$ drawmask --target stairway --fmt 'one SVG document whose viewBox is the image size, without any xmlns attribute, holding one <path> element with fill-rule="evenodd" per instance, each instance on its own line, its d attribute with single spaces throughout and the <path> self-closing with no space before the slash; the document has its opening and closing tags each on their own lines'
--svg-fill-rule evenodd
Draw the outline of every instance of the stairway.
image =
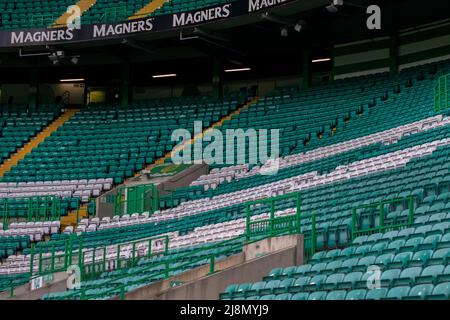
<svg viewBox="0 0 450 320">
<path fill-rule="evenodd" d="M 133 15 L 128 18 L 128 20 L 131 20 L 143 18 L 149 15 L 155 11 L 159 9 L 167 2 L 169 1 L 165 0 L 152 0 L 145 6 L 139 10 Z"/>
<path fill-rule="evenodd" d="M 73 226 L 75 229 L 77 225 L 79 220 L 86 218 L 88 218 L 88 210 L 87 203 L 86 205 L 82 205 L 78 210 L 74 210 L 70 212 L 67 216 L 61 217 L 61 230 L 63 231 L 65 227 L 69 226 Z M 78 215 L 78 222 L 77 219 L 77 213 Z"/>
<path fill-rule="evenodd" d="M 172 151 L 165 154 L 165 156 L 159 159 L 153 164 L 150 165 L 143 170 L 149 170 L 155 165 L 164 164 L 167 159 L 170 159 L 173 151 L 180 151 L 190 144 L 194 144 L 195 140 L 202 138 L 206 133 L 215 128 L 221 127 L 226 120 L 230 120 L 234 117 L 239 115 L 243 111 L 247 109 L 251 106 L 257 103 L 259 97 L 256 97 L 251 100 L 227 116 L 223 118 L 217 122 L 212 124 L 209 128 L 205 129 L 200 135 L 194 136 L 191 140 L 186 142 L 178 147 L 173 149 Z M 140 176 L 138 172 L 134 177 Z"/>
<path fill-rule="evenodd" d="M 93 6 L 96 4 L 97 0 L 79 0 L 75 5 L 79 7 L 81 16 Z M 68 19 L 74 14 L 72 13 L 67 13 L 67 12 L 63 14 L 57 19 L 56 18 L 55 22 L 50 26 L 54 28 L 64 26 L 64 28 L 67 24 Z"/>
<path fill-rule="evenodd" d="M 4 176 L 8 172 L 16 165 L 28 155 L 35 148 L 40 144 L 53 133 L 58 130 L 61 126 L 75 115 L 80 109 L 71 109 L 66 111 L 59 117 L 42 131 L 33 138 L 27 143 L 19 150 L 15 153 L 10 156 L 4 163 L 0 165 L 0 178 Z"/>
</svg>

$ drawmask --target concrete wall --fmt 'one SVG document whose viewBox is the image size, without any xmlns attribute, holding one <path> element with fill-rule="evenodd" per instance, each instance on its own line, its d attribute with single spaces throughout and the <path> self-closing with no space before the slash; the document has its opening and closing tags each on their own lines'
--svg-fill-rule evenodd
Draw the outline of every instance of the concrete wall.
<svg viewBox="0 0 450 320">
<path fill-rule="evenodd" d="M 203 164 L 201 165 L 193 165 L 187 169 L 172 177 L 168 180 L 161 183 L 158 189 L 165 189 L 165 190 L 188 186 L 194 181 L 198 179 L 202 175 L 206 175 L 208 172 L 208 165 Z"/>
<path fill-rule="evenodd" d="M 219 273 L 208 276 L 196 281 L 177 287 L 168 290 L 156 296 L 154 300 L 218 300 L 220 293 L 224 292 L 228 286 L 235 283 L 254 282 L 261 281 L 263 277 L 268 275 L 271 270 L 278 267 L 286 267 L 294 265 L 298 265 L 297 260 L 297 251 L 295 246 L 290 248 L 282 250 L 245 263 L 225 270 Z"/>
<path fill-rule="evenodd" d="M 43 288 L 32 291 L 31 288 L 31 284 L 29 283 L 15 289 L 13 298 L 9 298 L 10 292 L 4 292 L 0 294 L 0 300 L 37 300 L 41 299 L 43 295 L 52 292 L 61 292 L 67 290 L 67 281 L 68 277 L 67 273 L 56 273 L 51 281 L 44 283 Z"/>
<path fill-rule="evenodd" d="M 174 176 L 170 176 L 157 178 L 147 179 L 145 174 L 125 184 L 131 186 L 154 183 L 157 187 L 159 191 L 164 190 L 170 190 L 176 188 L 188 186 L 192 181 L 196 180 L 200 176 L 208 173 L 208 166 L 204 164 L 200 165 L 194 165 L 179 173 Z M 114 189 L 97 198 L 96 202 L 97 206 L 97 217 L 101 218 L 106 217 L 112 217 L 114 214 L 114 205 L 106 202 L 107 196 L 113 195 L 117 195 L 117 188 Z"/>
<path fill-rule="evenodd" d="M 304 262 L 303 236 L 296 235 L 294 236 L 285 236 L 264 240 L 245 247 L 243 253 L 238 254 L 216 263 L 216 273 L 209 275 L 209 266 L 204 266 L 174 277 L 154 283 L 126 294 L 125 299 L 128 300 L 217 300 L 220 293 L 224 292 L 227 286 L 234 283 L 253 282 L 259 281 L 270 272 L 273 268 L 282 267 L 286 267 L 294 265 L 302 265 Z M 183 285 L 171 288 L 170 284 L 176 281 L 180 281 L 184 283 Z"/>
<path fill-rule="evenodd" d="M 1 103 L 5 104 L 8 103 L 10 97 L 13 97 L 13 104 L 17 104 L 24 105 L 28 104 L 29 100 L 29 97 L 30 85 L 26 84 L 2 84 L 1 87 L 2 94 L 1 95 Z"/>
</svg>

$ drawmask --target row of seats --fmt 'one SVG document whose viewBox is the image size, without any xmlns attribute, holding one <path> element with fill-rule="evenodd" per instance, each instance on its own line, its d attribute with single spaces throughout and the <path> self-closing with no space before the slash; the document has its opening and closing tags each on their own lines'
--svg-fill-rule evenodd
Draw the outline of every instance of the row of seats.
<svg viewBox="0 0 450 320">
<path fill-rule="evenodd" d="M 449 299 L 450 285 L 450 281 L 433 286 L 432 284 L 417 285 L 413 287 L 407 286 L 400 286 L 389 289 L 383 288 L 370 290 L 364 289 L 356 289 L 351 291 L 339 290 L 327 292 L 328 291 L 317 291 L 309 293 L 305 292 L 295 293 L 297 294 L 285 293 L 277 295 L 271 294 L 260 296 L 251 296 L 246 299 L 242 298 L 238 298 L 234 300 L 249 300 L 253 301 L 258 300 L 266 301 L 271 300 L 350 300 L 394 300 L 405 299 L 417 300 L 421 299 L 432 300 L 444 300 Z"/>
<path fill-rule="evenodd" d="M 79 112 L 29 154 L 16 166 L 4 176 L 3 181 L 9 182 L 50 181 L 93 179 L 112 179 L 116 185 L 123 182 L 125 178 L 133 176 L 135 172 L 141 170 L 148 164 L 152 163 L 172 149 L 175 143 L 171 138 L 172 131 L 180 128 L 193 129 L 193 122 L 202 119 L 206 126 L 235 110 L 240 102 L 239 97 L 230 97 L 230 101 L 218 102 L 210 98 L 199 99 L 190 105 L 180 104 L 173 106 L 164 105 L 160 102 L 150 102 L 143 106 L 131 106 L 127 109 L 112 109 L 108 107 L 93 107 Z"/>
<path fill-rule="evenodd" d="M 39 112 L 28 112 L 24 106 L 20 112 L 14 112 L 0 111 L 0 164 L 7 159 L 21 147 L 51 122 L 59 115 L 59 111 L 55 111 L 49 112 L 45 111 Z"/>
</svg>

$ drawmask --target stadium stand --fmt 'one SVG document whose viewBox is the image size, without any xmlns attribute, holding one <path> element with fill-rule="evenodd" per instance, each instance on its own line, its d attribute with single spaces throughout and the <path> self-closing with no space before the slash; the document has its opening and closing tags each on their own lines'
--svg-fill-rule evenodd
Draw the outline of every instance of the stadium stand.
<svg viewBox="0 0 450 320">
<path fill-rule="evenodd" d="M 258 103 L 224 121 L 222 129 L 242 127 L 271 128 L 283 125 L 287 130 L 282 135 L 283 150 L 279 174 L 272 176 L 259 175 L 259 167 L 241 165 L 214 169 L 209 175 L 203 176 L 190 187 L 175 192 L 179 205 L 158 212 L 81 220 L 77 228 L 67 227 L 61 235 L 52 223 L 35 225 L 11 224 L 4 235 L 27 235 L 37 245 L 30 249 L 28 240 L 18 243 L 5 238 L 5 259 L 0 267 L 5 288 L 26 279 L 30 269 L 41 272 L 36 249 L 51 256 L 64 256 L 68 241 L 83 241 L 83 264 L 101 268 L 91 279 L 84 281 L 80 290 L 48 294 L 44 299 L 106 299 L 208 263 L 212 255 L 219 260 L 242 250 L 245 232 L 245 204 L 250 201 L 300 191 L 302 195 L 302 233 L 315 235 L 314 254 L 306 265 L 274 270 L 262 282 L 232 285 L 221 295 L 221 299 L 294 299 L 416 299 L 449 298 L 447 262 L 450 224 L 448 160 L 450 119 L 445 113 L 437 114 L 433 112 L 431 95 L 435 77 L 448 72 L 449 62 L 442 62 L 405 70 L 399 76 L 377 75 L 339 81 L 331 86 L 319 87 L 303 92 L 286 89 L 260 99 Z M 192 128 L 194 119 L 202 119 L 207 127 L 236 110 L 242 101 L 237 98 L 214 103 L 205 98 L 201 101 L 175 100 L 149 102 L 126 110 L 101 106 L 79 112 L 2 178 L 9 194 L 16 196 L 14 183 L 22 183 L 20 193 L 42 184 L 44 194 L 79 196 L 85 201 L 129 177 L 174 148 L 168 133 L 179 127 Z M 368 265 L 379 265 L 383 270 L 381 289 L 366 289 Z M 276 216 L 290 216 L 295 212 L 286 205 L 277 208 Z M 351 210 L 370 204 L 383 207 L 383 219 L 373 209 Z M 252 220 L 267 218 L 268 212 L 262 207 L 254 212 Z M 323 107 L 325 113 L 310 113 L 311 101 Z M 147 241 L 153 237 L 167 237 L 168 243 Z M 119 262 L 132 256 L 132 266 L 123 266 Z M 375 230 L 369 235 L 358 236 L 358 230 Z M 315 115 L 316 121 L 303 123 L 301 119 Z M 342 104 L 332 103 L 337 93 Z M 72 158 L 86 158 L 85 162 L 73 162 Z M 41 170 L 33 168 L 39 159 Z M 50 242 L 43 241 L 45 235 L 52 237 Z M 14 255 L 20 249 L 23 255 Z"/>
<path fill-rule="evenodd" d="M 251 303 L 273 300 L 450 300 L 450 22 L 447 9 L 440 9 L 436 0 L 425 5 L 418 0 L 376 1 L 367 9 L 367 1 L 149 0 L 0 0 L 0 300 L 169 300 L 202 298 Z M 175 152 L 187 152 L 190 163 L 175 164 Z M 72 28 L 70 24 L 79 12 L 81 27 Z M 219 162 L 209 164 L 207 156 Z"/>
<path fill-rule="evenodd" d="M 60 111 L 53 108 L 44 108 L 37 112 L 32 112 L 25 107 L 17 107 L 13 108 L 4 106 L 1 110 L 0 115 L 0 156 L 1 164 L 38 133 L 45 127 L 58 117 Z"/>
</svg>

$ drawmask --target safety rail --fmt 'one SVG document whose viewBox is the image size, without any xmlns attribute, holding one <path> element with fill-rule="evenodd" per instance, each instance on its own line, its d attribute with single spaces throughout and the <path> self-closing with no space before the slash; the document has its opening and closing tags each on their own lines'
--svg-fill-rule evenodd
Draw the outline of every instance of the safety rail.
<svg viewBox="0 0 450 320">
<path fill-rule="evenodd" d="M 141 273 L 144 274 L 148 271 L 160 266 L 164 267 L 163 270 L 148 274 L 145 281 L 141 280 L 129 281 L 125 284 L 111 288 L 99 294 L 88 297 L 86 294 L 87 288 L 82 289 L 80 299 L 85 300 L 111 298 L 119 295 L 120 300 L 124 300 L 127 287 L 148 283 L 148 279 L 156 278 L 161 279 L 166 279 L 171 277 L 171 272 L 182 271 L 189 267 L 197 263 L 209 260 L 209 274 L 213 274 L 219 271 L 216 267 L 216 263 L 220 257 L 226 256 L 238 250 L 242 250 L 244 246 L 277 236 L 281 236 L 290 233 L 289 230 L 283 230 L 271 233 L 264 236 L 260 236 L 252 240 L 248 241 L 246 235 L 244 235 L 231 239 L 202 247 L 171 259 L 154 264 L 142 270 Z M 128 278 L 128 275 L 112 279 L 111 278 L 110 283 L 117 283 Z M 187 262 L 177 265 L 178 261 L 188 258 Z M 209 253 L 213 249 L 218 249 L 213 254 Z M 207 253 L 201 256 L 202 251 Z M 108 282 L 103 283 L 103 285 L 107 284 Z"/>
<path fill-rule="evenodd" d="M 446 110 L 450 108 L 450 92 L 449 88 L 450 84 L 450 74 L 446 74 L 438 78 L 435 85 L 434 92 L 434 109 L 436 112 L 440 112 Z"/>
<path fill-rule="evenodd" d="M 96 247 L 83 248 L 83 239 L 75 234 L 69 237 L 69 239 L 61 241 L 53 241 L 45 245 L 36 247 L 33 243 L 31 248 L 30 259 L 30 267 L 29 272 L 25 274 L 29 278 L 28 283 L 38 278 L 48 276 L 60 272 L 67 272 L 68 268 L 72 266 L 77 266 L 80 271 L 81 280 L 86 280 L 94 278 L 104 272 L 108 271 L 108 261 L 113 261 L 106 256 L 115 249 L 118 255 L 113 262 L 115 270 L 130 268 L 141 258 L 150 258 L 160 256 L 164 256 L 168 254 L 170 238 L 166 235 L 151 237 L 133 241 Z M 124 256 L 120 250 L 128 245 L 132 248 L 129 256 Z M 156 242 L 164 243 L 164 247 L 160 250 L 156 251 L 151 250 Z M 23 284 L 19 285 L 12 285 L 9 289 L 10 293 L 10 297 L 14 297 L 14 290 Z M 139 245 L 144 244 L 149 246 L 145 256 L 141 254 L 142 250 Z M 57 248 L 64 247 L 64 252 L 60 252 Z M 98 253 L 101 253 L 98 260 Z M 92 256 L 91 261 L 88 260 Z M 116 250 L 114 246 L 117 246 Z"/>
<path fill-rule="evenodd" d="M 298 192 L 294 192 L 288 194 L 277 196 L 255 201 L 248 202 L 245 204 L 246 208 L 246 236 L 249 240 L 252 236 L 267 233 L 267 232 L 272 233 L 284 228 L 289 230 L 292 232 L 296 232 L 300 233 L 301 223 L 301 194 Z M 275 204 L 282 200 L 294 200 L 296 209 L 296 214 L 287 216 L 275 217 Z M 261 220 L 251 221 L 251 212 L 252 208 L 257 207 L 264 204 L 270 206 L 270 215 L 269 219 Z"/>
<path fill-rule="evenodd" d="M 30 197 L 4 198 L 0 203 L 0 209 L 3 227 L 3 230 L 7 230 L 10 220 L 14 219 L 18 221 L 22 220 L 27 222 L 48 221 L 55 221 L 61 219 L 62 207 L 62 201 L 61 197 L 53 196 L 45 196 L 41 197 Z"/>
<path fill-rule="evenodd" d="M 139 213 L 148 212 L 152 214 L 159 209 L 159 192 L 157 188 L 154 184 L 143 184 L 145 185 L 127 186 L 119 187 L 117 190 L 117 195 L 113 196 L 112 200 L 114 201 L 114 214 L 120 216 L 131 213 Z"/>
<path fill-rule="evenodd" d="M 368 235 L 375 233 L 381 233 L 387 231 L 405 228 L 412 225 L 414 217 L 414 196 L 409 196 L 409 197 L 387 200 L 365 205 L 358 206 L 352 209 L 352 240 L 359 236 Z M 408 205 L 408 213 L 407 218 L 403 217 L 403 220 L 398 223 L 396 218 L 390 219 L 388 220 L 386 216 L 386 205 L 404 204 L 406 201 Z M 379 213 L 379 219 L 378 224 L 372 227 L 360 228 L 360 223 L 358 223 L 358 210 L 362 209 L 368 209 L 365 213 L 373 216 L 375 213 Z"/>
</svg>

